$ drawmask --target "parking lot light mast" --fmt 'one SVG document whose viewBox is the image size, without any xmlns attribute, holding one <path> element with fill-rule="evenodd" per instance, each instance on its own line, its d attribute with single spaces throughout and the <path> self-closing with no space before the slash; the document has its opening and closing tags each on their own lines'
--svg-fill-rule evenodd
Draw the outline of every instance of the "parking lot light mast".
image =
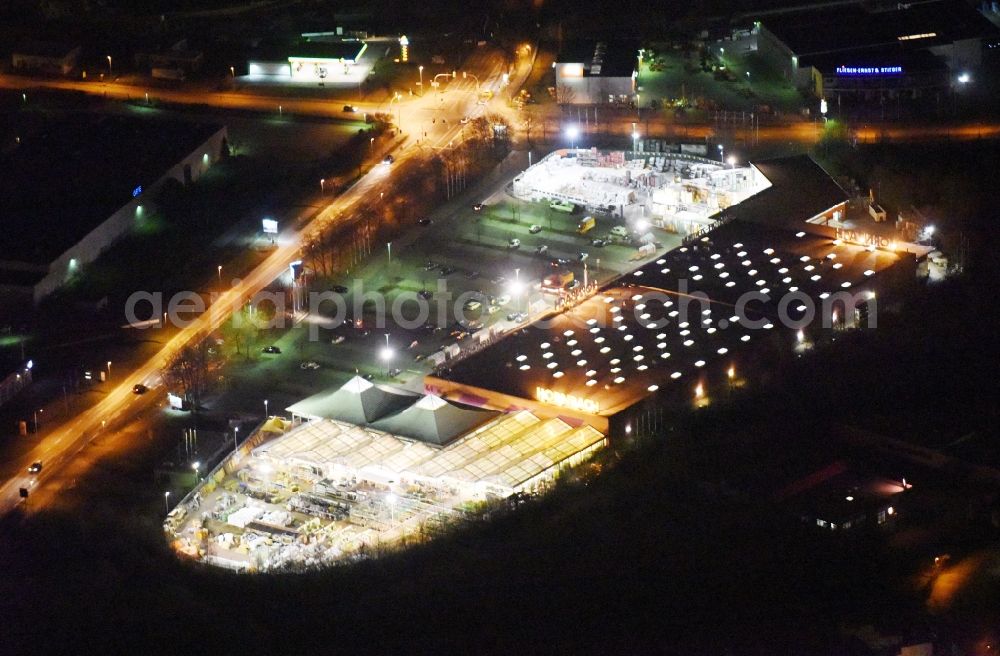
<svg viewBox="0 0 1000 656">
<path fill-rule="evenodd" d="M 106 58 L 108 63 L 109 69 L 109 79 L 114 76 L 113 75 L 112 60 L 112 56 L 107 54 Z"/>
<path fill-rule="evenodd" d="M 165 503 L 165 510 L 168 514 L 169 512 L 169 501 L 170 491 L 166 491 L 164 495 Z"/>
<path fill-rule="evenodd" d="M 724 163 L 725 161 L 725 157 L 724 155 L 725 153 L 723 144 L 718 144 L 717 147 L 720 153 L 720 162 Z"/>
<path fill-rule="evenodd" d="M 265 412 L 265 422 L 268 416 L 268 400 L 266 399 L 264 400 Z"/>
</svg>

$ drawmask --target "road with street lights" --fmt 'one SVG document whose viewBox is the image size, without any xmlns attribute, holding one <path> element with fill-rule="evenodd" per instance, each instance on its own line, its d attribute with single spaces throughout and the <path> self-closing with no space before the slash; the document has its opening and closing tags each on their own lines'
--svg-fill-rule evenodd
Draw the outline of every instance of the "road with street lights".
<svg viewBox="0 0 1000 656">
<path fill-rule="evenodd" d="M 157 394 L 134 395 L 131 387 L 139 381 L 152 388 L 160 387 L 160 371 L 184 347 L 216 329 L 250 298 L 287 271 L 290 263 L 300 258 L 300 246 L 315 232 L 350 215 L 352 208 L 368 200 L 392 183 L 385 165 L 375 167 L 342 194 L 325 205 L 317 212 L 314 204 L 323 200 L 322 196 L 310 199 L 291 214 L 280 217 L 283 229 L 274 240 L 274 248 L 264 261 L 215 300 L 210 308 L 180 328 L 156 354 L 130 372 L 121 372 L 116 385 L 97 403 L 41 438 L 38 444 L 24 456 L 18 474 L 0 485 L 0 514 L 6 514 L 22 502 L 21 489 L 27 490 L 31 501 L 27 507 L 34 512 L 43 506 L 44 497 L 32 497 L 33 491 L 75 458 L 87 444 L 134 416 L 137 411 L 162 396 L 162 387 Z M 433 92 L 401 101 L 391 110 L 398 115 L 401 131 L 410 138 L 403 151 L 396 155 L 396 166 L 411 159 L 423 157 L 431 150 L 446 148 L 461 138 L 464 125 L 460 119 L 484 108 L 478 102 L 480 89 L 499 90 L 503 84 L 503 61 L 499 54 L 482 48 L 465 63 L 474 71 L 473 78 L 456 76 Z M 26 468 L 35 461 L 43 462 L 43 470 L 36 475 L 29 475 Z M 8 86 L 12 80 L 2 77 L 0 84 Z M 330 101 L 301 101 L 328 105 Z"/>
</svg>

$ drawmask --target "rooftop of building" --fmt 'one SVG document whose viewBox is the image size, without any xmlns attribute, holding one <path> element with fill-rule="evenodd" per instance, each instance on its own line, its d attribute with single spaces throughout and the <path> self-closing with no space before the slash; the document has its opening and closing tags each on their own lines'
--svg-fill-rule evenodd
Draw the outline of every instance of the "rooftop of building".
<svg viewBox="0 0 1000 656">
<path fill-rule="evenodd" d="M 653 393 L 681 384 L 693 389 L 700 381 L 722 375 L 731 364 L 742 373 L 756 344 L 768 342 L 774 333 L 784 331 L 791 342 L 793 330 L 779 326 L 777 307 L 782 296 L 794 290 L 809 296 L 817 309 L 834 292 L 860 290 L 871 277 L 899 261 L 898 254 L 870 249 L 803 232 L 733 221 L 693 243 L 670 252 L 624 276 L 615 283 L 571 309 L 536 322 L 436 374 L 440 378 L 521 398 L 551 397 L 555 404 L 609 416 Z M 757 329 L 734 313 L 734 305 L 747 291 L 765 293 L 770 300 L 749 303 L 746 318 L 766 324 Z M 787 309 L 793 321 L 804 317 L 806 307 L 794 303 Z M 698 291 L 708 296 L 707 304 L 691 297 Z M 804 329 L 807 341 L 817 323 Z"/>
<path fill-rule="evenodd" d="M 56 58 L 63 58 L 69 55 L 80 46 L 77 44 L 54 41 L 32 39 L 21 42 L 13 51 L 14 54 L 39 57 Z"/>
<path fill-rule="evenodd" d="M 283 41 L 263 41 L 251 55 L 251 59 L 266 61 L 286 61 L 289 57 L 355 61 L 365 47 L 365 42 L 352 39 L 338 40 L 318 39 L 301 39 L 293 42 Z"/>
<path fill-rule="evenodd" d="M 565 44 L 557 59 L 558 63 L 583 63 L 586 76 L 621 77 L 630 77 L 636 69 L 639 45 L 635 42 L 616 40 L 590 40 L 588 41 L 573 41 Z"/>
<path fill-rule="evenodd" d="M 765 28 L 774 34 L 802 60 L 811 56 L 855 52 L 892 46 L 902 49 L 920 49 L 935 45 L 949 44 L 960 40 L 998 36 L 1000 31 L 974 8 L 962 0 L 937 0 L 928 2 L 893 5 L 881 8 L 872 8 L 861 3 L 824 5 L 804 8 L 799 11 L 791 10 L 776 15 L 766 16 L 762 21 Z"/>
<path fill-rule="evenodd" d="M 0 249 L 4 260 L 46 265 L 63 253 L 133 198 L 136 189 L 150 185 L 219 130 L 221 126 L 172 120 L 86 114 L 55 115 L 12 110 L 2 114 L 0 140 L 11 144 L 20 139 L 19 145 L 0 154 L 0 196 L 3 200 L 3 230 L 0 234 Z"/>
<path fill-rule="evenodd" d="M 808 155 L 792 156 L 752 162 L 752 166 L 758 169 L 771 184 L 771 186 L 727 209 L 725 215 L 749 222 L 792 228 L 848 200 L 848 194 Z"/>
</svg>

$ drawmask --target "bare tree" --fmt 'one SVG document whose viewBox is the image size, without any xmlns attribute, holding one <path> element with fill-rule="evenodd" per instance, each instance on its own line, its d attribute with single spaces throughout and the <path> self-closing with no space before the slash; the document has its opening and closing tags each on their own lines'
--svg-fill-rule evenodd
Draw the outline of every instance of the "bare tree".
<svg viewBox="0 0 1000 656">
<path fill-rule="evenodd" d="M 200 401 L 208 386 L 209 376 L 213 358 L 210 341 L 200 334 L 194 342 L 180 349 L 167 363 L 163 371 L 163 377 L 170 387 L 179 388 L 184 398 L 192 405 L 193 409 L 197 411 Z"/>
</svg>

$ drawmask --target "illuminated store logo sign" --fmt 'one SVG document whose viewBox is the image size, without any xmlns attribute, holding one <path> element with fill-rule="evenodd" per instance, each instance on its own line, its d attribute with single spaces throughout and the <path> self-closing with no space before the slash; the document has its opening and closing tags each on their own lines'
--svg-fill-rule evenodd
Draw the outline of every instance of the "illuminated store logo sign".
<svg viewBox="0 0 1000 656">
<path fill-rule="evenodd" d="M 594 414 L 599 411 L 599 406 L 597 402 L 591 399 L 587 399 L 572 395 L 554 391 L 543 387 L 536 387 L 536 399 L 541 402 L 583 412 Z"/>
<path fill-rule="evenodd" d="M 903 66 L 883 66 L 869 67 L 847 66 L 838 66 L 835 73 L 840 76 L 872 76 L 899 75 L 903 74 Z"/>
<path fill-rule="evenodd" d="M 137 197 L 142 193 L 143 189 L 141 185 L 135 187 L 132 192 L 132 197 Z"/>
<path fill-rule="evenodd" d="M 877 248 L 892 250 L 893 245 L 892 241 L 888 238 L 882 236 L 855 230 L 838 228 L 836 231 L 836 238 L 842 241 L 854 244 L 866 246 L 873 246 Z"/>
</svg>

